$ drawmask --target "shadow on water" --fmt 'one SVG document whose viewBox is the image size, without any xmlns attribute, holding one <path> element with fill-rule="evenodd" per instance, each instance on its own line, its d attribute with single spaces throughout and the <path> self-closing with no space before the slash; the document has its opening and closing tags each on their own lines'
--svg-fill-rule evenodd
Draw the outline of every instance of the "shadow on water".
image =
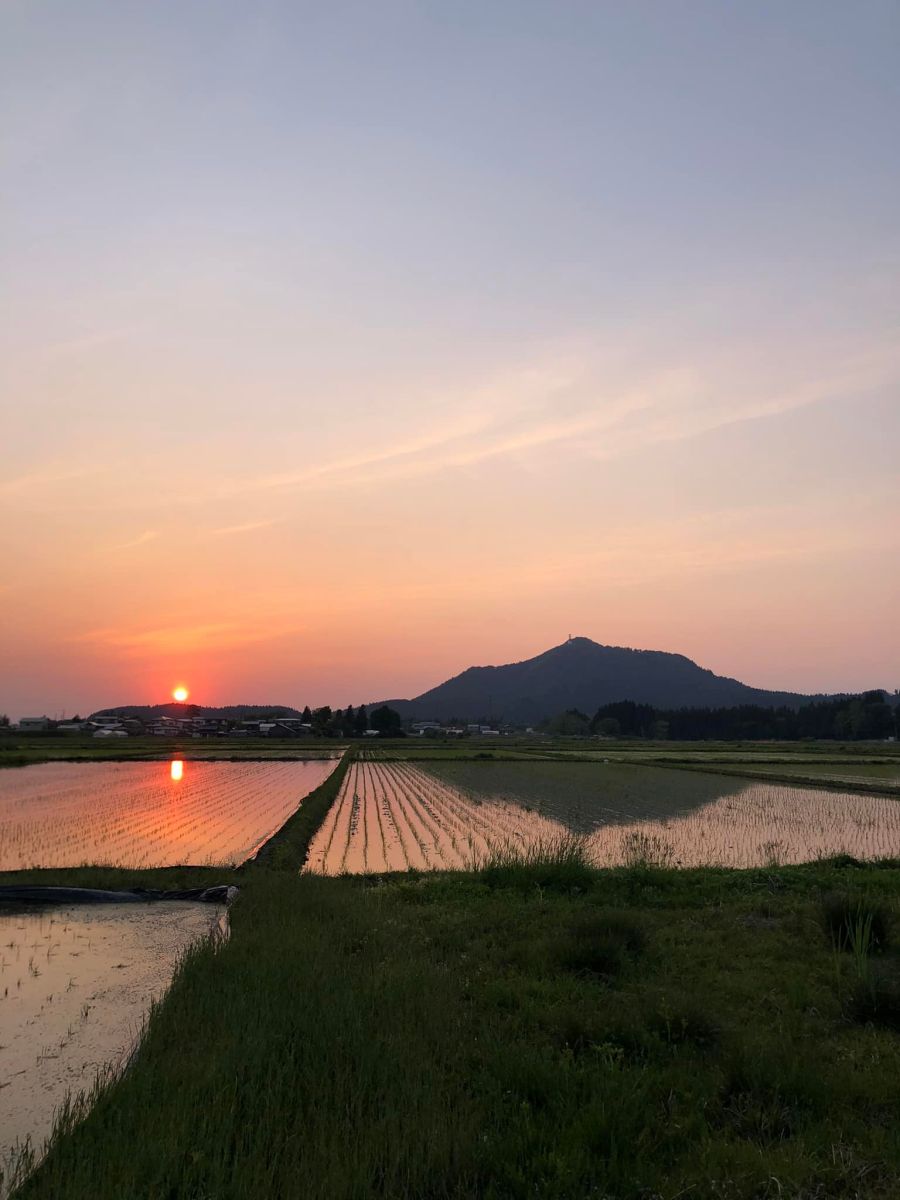
<svg viewBox="0 0 900 1200">
<path fill-rule="evenodd" d="M 900 806 L 891 798 L 707 774 L 625 764 L 554 764 L 454 764 L 440 770 L 439 777 L 487 808 L 501 804 L 515 806 L 533 826 L 550 823 L 588 839 L 588 855 L 599 866 L 652 860 L 660 865 L 746 867 L 805 861 L 846 852 L 859 859 L 894 857 L 900 852 Z"/>
<path fill-rule="evenodd" d="M 553 763 L 532 762 L 463 762 L 429 767 L 429 774 L 486 800 L 511 802 L 559 823 L 575 834 L 591 834 L 600 826 L 631 825 L 637 822 L 664 821 L 684 816 L 729 797 L 736 797 L 747 789 L 747 782 L 741 779 L 614 763 Z"/>
</svg>

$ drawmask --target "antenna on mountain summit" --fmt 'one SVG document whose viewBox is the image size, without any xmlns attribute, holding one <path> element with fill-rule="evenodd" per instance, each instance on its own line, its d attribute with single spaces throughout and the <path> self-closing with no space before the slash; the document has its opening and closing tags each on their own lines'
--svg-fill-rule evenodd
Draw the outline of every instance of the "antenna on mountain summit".
<svg viewBox="0 0 900 1200">
<path fill-rule="evenodd" d="M 573 635 L 569 634 L 567 640 L 569 642 L 573 641 L 572 640 L 572 636 Z"/>
</svg>

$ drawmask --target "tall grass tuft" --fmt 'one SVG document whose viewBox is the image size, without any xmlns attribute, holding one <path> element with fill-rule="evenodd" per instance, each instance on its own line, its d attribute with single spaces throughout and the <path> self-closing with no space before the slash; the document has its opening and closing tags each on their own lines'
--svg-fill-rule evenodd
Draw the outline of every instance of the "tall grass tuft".
<svg viewBox="0 0 900 1200">
<path fill-rule="evenodd" d="M 889 943 L 890 929 L 890 915 L 887 908 L 862 895 L 830 894 L 823 899 L 821 911 L 824 924 L 834 946 L 838 950 L 851 952 L 856 959 L 867 958 L 869 954 L 885 951 Z"/>
<path fill-rule="evenodd" d="M 877 965 L 867 964 L 866 971 L 853 983 L 846 1008 L 847 1015 L 857 1022 L 900 1030 L 900 981 L 895 976 L 882 972 Z"/>
<path fill-rule="evenodd" d="M 538 889 L 561 893 L 585 892 L 593 886 L 596 871 L 589 862 L 586 837 L 574 834 L 566 834 L 557 838 L 541 839 L 526 845 L 508 841 L 493 844 L 486 855 L 474 856 L 470 867 L 484 883 L 493 888 L 510 888 L 522 891 Z"/>
<path fill-rule="evenodd" d="M 673 846 L 659 835 L 646 833 L 642 831 L 635 831 L 625 836 L 622 843 L 623 863 L 628 868 L 671 868 L 675 860 L 675 852 Z"/>
</svg>

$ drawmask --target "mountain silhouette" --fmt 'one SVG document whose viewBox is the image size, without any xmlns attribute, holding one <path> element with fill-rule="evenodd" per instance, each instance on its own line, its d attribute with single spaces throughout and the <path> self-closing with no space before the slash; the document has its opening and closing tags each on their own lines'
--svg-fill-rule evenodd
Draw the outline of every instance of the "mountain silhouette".
<svg viewBox="0 0 900 1200">
<path fill-rule="evenodd" d="M 600 705 L 627 699 L 661 708 L 724 707 L 745 704 L 797 707 L 819 697 L 753 688 L 729 677 L 719 676 L 680 654 L 601 645 L 585 637 L 575 637 L 533 658 L 501 666 L 473 667 L 414 698 L 375 702 L 387 704 L 398 711 L 404 719 L 425 720 L 459 719 L 530 724 L 574 707 L 591 716 Z"/>
</svg>

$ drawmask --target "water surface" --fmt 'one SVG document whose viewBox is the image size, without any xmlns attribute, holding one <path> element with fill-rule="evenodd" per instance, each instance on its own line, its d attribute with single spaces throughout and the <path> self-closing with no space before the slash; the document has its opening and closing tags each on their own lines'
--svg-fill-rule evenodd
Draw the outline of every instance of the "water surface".
<svg viewBox="0 0 900 1200">
<path fill-rule="evenodd" d="M 153 999 L 165 992 L 180 954 L 194 941 L 211 933 L 223 911 L 213 906 L 180 902 L 160 902 L 143 906 L 134 903 L 18 911 L 0 905 L 0 1165 L 8 1177 L 8 1165 L 28 1139 L 39 1157 L 53 1124 L 54 1114 L 68 1093 L 88 1091 L 100 1071 L 121 1066 L 135 1044 Z"/>
<path fill-rule="evenodd" d="M 315 760 L 280 762 L 200 762 L 176 760 L 171 762 L 51 763 L 0 770 L 0 870 L 103 864 L 127 867 L 152 867 L 185 864 L 236 864 L 249 857 L 334 770 L 338 760 Z"/>
<path fill-rule="evenodd" d="M 845 852 L 862 859 L 900 855 L 900 802 L 885 797 L 745 780 L 728 776 L 618 764 L 547 762 L 457 762 L 425 770 L 409 763 L 368 762 L 353 763 L 338 797 L 311 846 L 308 863 L 311 870 L 332 874 L 388 871 L 466 868 L 506 844 L 525 848 L 575 833 L 584 836 L 591 860 L 603 867 L 648 860 L 667 865 L 747 867 L 774 862 L 801 862 Z"/>
</svg>

